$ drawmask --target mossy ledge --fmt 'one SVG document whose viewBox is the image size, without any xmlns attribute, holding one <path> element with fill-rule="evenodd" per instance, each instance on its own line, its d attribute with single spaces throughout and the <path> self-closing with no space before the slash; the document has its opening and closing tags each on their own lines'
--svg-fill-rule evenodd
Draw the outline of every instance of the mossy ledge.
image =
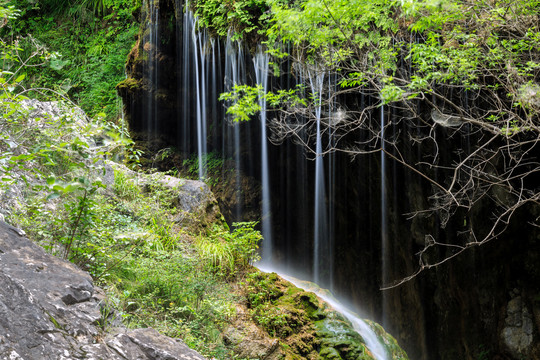
<svg viewBox="0 0 540 360">
<path fill-rule="evenodd" d="M 274 273 L 265 273 L 255 269 L 247 275 L 242 287 L 242 291 L 245 298 L 245 313 L 272 338 L 277 346 L 266 354 L 265 359 L 280 359 L 289 360 L 306 359 L 367 360 L 376 359 L 367 347 L 362 337 L 353 328 L 352 324 L 348 320 L 313 293 L 299 288 Z M 381 326 L 372 322 L 368 322 L 385 345 L 388 355 L 388 359 L 396 360 L 401 359 L 408 360 L 406 353 L 398 346 L 396 340 L 384 331 Z M 254 355 L 246 353 L 246 349 L 238 344 L 237 349 L 240 355 Z M 238 331 L 239 325 L 236 321 L 232 326 Z M 250 334 L 245 331 L 243 339 Z"/>
</svg>

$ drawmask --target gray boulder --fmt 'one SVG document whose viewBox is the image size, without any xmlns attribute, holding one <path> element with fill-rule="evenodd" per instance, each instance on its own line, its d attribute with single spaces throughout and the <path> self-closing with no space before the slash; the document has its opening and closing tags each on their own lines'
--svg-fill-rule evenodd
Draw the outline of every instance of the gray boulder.
<svg viewBox="0 0 540 360">
<path fill-rule="evenodd" d="M 175 196 L 172 204 L 176 208 L 175 221 L 180 227 L 191 230 L 194 233 L 213 224 L 225 223 L 225 220 L 220 210 L 217 200 L 207 184 L 201 181 L 178 178 L 161 173 L 145 174 L 133 171 L 129 169 L 125 166 L 108 160 L 105 164 L 104 184 L 111 188 L 114 184 L 114 171 L 121 172 L 127 177 L 132 180 L 145 191 L 149 192 L 153 191 L 153 187 L 158 186 L 172 192 Z"/>
<path fill-rule="evenodd" d="M 206 359 L 190 349 L 180 340 L 163 336 L 153 329 L 126 330 L 111 314 L 105 306 L 103 293 L 99 288 L 94 287 L 90 276 L 72 264 L 48 254 L 40 247 L 24 237 L 24 233 L 0 220 L 0 359 L 142 359 L 170 360 L 181 359 Z"/>
</svg>

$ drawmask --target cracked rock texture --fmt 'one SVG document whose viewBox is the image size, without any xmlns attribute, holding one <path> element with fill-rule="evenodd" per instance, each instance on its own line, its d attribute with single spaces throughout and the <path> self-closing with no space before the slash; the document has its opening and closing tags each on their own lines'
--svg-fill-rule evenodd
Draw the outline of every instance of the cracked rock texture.
<svg viewBox="0 0 540 360">
<path fill-rule="evenodd" d="M 501 334 L 503 342 L 512 356 L 516 359 L 528 358 L 533 342 L 534 327 L 533 316 L 523 302 L 521 296 L 517 296 L 508 302 L 506 311 L 507 315 L 505 321 L 505 326 Z"/>
<path fill-rule="evenodd" d="M 24 360 L 41 359 L 143 359 L 170 360 L 181 359 L 196 360 L 205 358 L 189 348 L 181 340 L 165 337 L 152 328 L 131 330 L 123 328 L 116 319 L 105 316 L 112 311 L 101 311 L 105 297 L 100 289 L 93 286 L 91 276 L 70 263 L 48 254 L 40 247 L 24 237 L 24 232 L 0 220 L 0 359 Z M 104 333 L 102 324 L 107 324 L 106 329 L 112 329 Z"/>
</svg>

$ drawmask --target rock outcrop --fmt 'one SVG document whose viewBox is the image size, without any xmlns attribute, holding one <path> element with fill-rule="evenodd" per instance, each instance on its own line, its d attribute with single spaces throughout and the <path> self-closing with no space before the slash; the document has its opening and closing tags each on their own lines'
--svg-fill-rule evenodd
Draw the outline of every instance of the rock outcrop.
<svg viewBox="0 0 540 360">
<path fill-rule="evenodd" d="M 114 175 L 113 170 L 122 173 L 128 178 L 133 181 L 144 191 L 155 191 L 157 186 L 174 194 L 174 198 L 171 205 L 176 208 L 176 214 L 175 221 L 180 227 L 189 229 L 196 233 L 197 231 L 207 227 L 211 224 L 222 223 L 226 222 L 220 210 L 217 200 L 207 184 L 201 181 L 183 179 L 158 173 L 150 174 L 144 174 L 133 171 L 129 169 L 125 166 L 114 162 L 107 162 L 105 168 L 104 184 L 111 187 L 114 183 Z"/>
<path fill-rule="evenodd" d="M 179 359 L 204 360 L 203 356 L 190 349 L 180 340 L 167 337 L 150 328 L 131 330 L 124 328 L 116 318 L 114 310 L 108 308 L 103 291 L 93 285 L 91 277 L 71 263 L 47 254 L 43 249 L 26 238 L 24 232 L 0 220 L 0 359 L 135 359 L 165 359 L 170 360 Z"/>
<path fill-rule="evenodd" d="M 274 360 L 319 359 L 370 360 L 382 358 L 368 348 L 368 343 L 349 320 L 323 299 L 311 292 L 303 290 L 274 273 L 267 273 L 256 271 L 247 276 L 246 283 L 243 291 L 247 301 L 237 306 L 236 318 L 231 321 L 231 325 L 224 331 L 224 339 L 240 358 Z M 379 342 L 383 348 L 387 359 L 398 360 L 407 360 L 408 356 L 398 345 L 395 339 L 376 324 L 372 324 Z M 256 324 L 251 322 L 250 317 Z"/>
</svg>

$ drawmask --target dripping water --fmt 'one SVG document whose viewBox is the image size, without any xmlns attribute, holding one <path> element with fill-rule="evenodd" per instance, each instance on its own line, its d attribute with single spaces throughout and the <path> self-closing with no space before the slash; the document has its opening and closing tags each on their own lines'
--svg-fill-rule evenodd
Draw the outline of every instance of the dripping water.
<svg viewBox="0 0 540 360">
<path fill-rule="evenodd" d="M 338 113 L 334 99 L 334 95 L 336 92 L 336 83 L 335 76 L 329 75 L 328 78 L 329 99 L 328 118 L 329 125 L 328 134 L 328 147 L 330 151 L 328 155 L 327 169 L 328 177 L 328 186 L 327 190 L 328 194 L 328 227 L 325 254 L 327 273 L 327 277 L 328 281 L 327 286 L 330 290 L 333 290 L 333 282 L 334 274 L 333 270 L 334 266 L 334 245 L 335 217 L 334 210 L 336 173 L 335 168 L 335 152 L 331 150 L 335 147 L 335 138 L 333 125 L 338 123 L 340 114 Z"/>
<path fill-rule="evenodd" d="M 386 156 L 385 152 L 386 148 L 385 139 L 385 130 L 386 125 L 385 120 L 385 109 L 384 105 L 381 105 L 380 116 L 380 125 L 381 129 L 380 133 L 381 149 L 380 161 L 381 165 L 380 176 L 380 196 L 381 218 L 381 241 L 382 273 L 382 281 L 383 285 L 388 284 L 388 241 L 387 212 L 387 199 L 386 176 Z M 386 317 L 388 314 L 388 300 L 385 292 L 383 292 L 383 326 L 386 325 Z"/>
<path fill-rule="evenodd" d="M 225 158 L 233 158 L 235 166 L 235 194 L 236 198 L 234 211 L 236 220 L 239 221 L 242 217 L 243 210 L 242 205 L 243 201 L 241 185 L 241 175 L 242 169 L 241 156 L 240 123 L 233 121 L 231 116 L 225 112 L 222 131 L 223 143 L 223 148 L 222 152 Z M 225 48 L 224 92 L 229 92 L 233 91 L 235 85 L 241 85 L 246 83 L 246 78 L 244 58 L 241 42 L 232 40 L 234 34 L 231 28 L 228 33 Z M 226 101 L 225 108 L 233 104 Z"/>
<path fill-rule="evenodd" d="M 260 108 L 261 136 L 261 158 L 262 192 L 262 211 L 261 215 L 262 221 L 262 232 L 264 240 L 262 255 L 262 261 L 267 262 L 272 262 L 273 247 L 271 225 L 270 188 L 270 181 L 268 159 L 267 137 L 266 130 L 266 97 L 259 95 L 258 99 Z M 260 45 L 253 59 L 255 69 L 256 83 L 264 94 L 268 91 L 269 56 Z"/>
<path fill-rule="evenodd" d="M 206 81 L 206 57 L 208 37 L 206 29 L 198 31 L 195 23 L 192 26 L 192 40 L 194 60 L 195 69 L 196 97 L 197 140 L 198 166 L 199 180 L 206 179 L 207 171 L 206 161 L 207 149 L 207 118 L 206 114 L 207 108 L 206 99 L 207 101 Z"/>
<path fill-rule="evenodd" d="M 308 68 L 308 74 L 312 95 L 316 103 L 315 113 L 316 123 L 315 185 L 314 200 L 314 230 L 313 253 L 313 278 L 315 283 L 320 284 L 324 275 L 320 272 L 326 270 L 324 265 L 325 261 L 322 256 L 324 246 L 328 240 L 327 233 L 327 222 L 325 198 L 325 183 L 323 150 L 322 145 L 323 141 L 321 127 L 322 99 L 325 73 Z"/>
</svg>

